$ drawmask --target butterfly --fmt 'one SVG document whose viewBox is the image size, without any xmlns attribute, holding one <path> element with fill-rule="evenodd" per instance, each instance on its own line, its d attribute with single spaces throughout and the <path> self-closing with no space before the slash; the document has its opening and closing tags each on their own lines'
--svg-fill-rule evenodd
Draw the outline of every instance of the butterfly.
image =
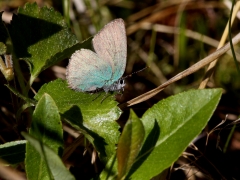
<svg viewBox="0 0 240 180">
<path fill-rule="evenodd" d="M 124 79 L 121 78 L 125 70 L 126 65 L 127 47 L 127 43 L 125 27 L 124 21 L 121 19 L 115 19 L 106 25 L 95 35 L 92 41 L 93 47 L 95 52 L 88 49 L 81 49 L 72 54 L 70 58 L 69 63 L 67 67 L 66 74 L 67 81 L 70 87 L 71 88 L 78 91 L 87 92 L 98 91 L 96 90 L 103 89 L 105 92 L 122 90 L 125 85 Z"/>
</svg>

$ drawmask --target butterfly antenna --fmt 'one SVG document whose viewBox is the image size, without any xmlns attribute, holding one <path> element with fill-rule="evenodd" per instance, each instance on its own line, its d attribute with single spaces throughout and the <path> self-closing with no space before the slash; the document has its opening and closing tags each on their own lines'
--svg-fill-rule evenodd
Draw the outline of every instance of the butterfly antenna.
<svg viewBox="0 0 240 180">
<path fill-rule="evenodd" d="M 138 71 L 132 73 L 124 77 L 121 78 L 124 79 L 125 79 L 132 76 L 132 75 L 140 72 L 148 68 L 148 66 Z"/>
</svg>

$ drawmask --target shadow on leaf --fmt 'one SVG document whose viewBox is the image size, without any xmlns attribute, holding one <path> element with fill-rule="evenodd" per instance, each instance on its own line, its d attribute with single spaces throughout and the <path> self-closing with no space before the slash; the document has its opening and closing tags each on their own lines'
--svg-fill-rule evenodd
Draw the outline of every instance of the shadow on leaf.
<svg viewBox="0 0 240 180">
<path fill-rule="evenodd" d="M 84 126 L 83 121 L 83 117 L 81 111 L 79 107 L 75 105 L 73 105 L 70 109 L 63 114 L 63 117 L 67 119 L 67 123 L 68 122 L 74 127 L 82 132 L 89 140 L 89 141 L 93 143 L 98 152 L 100 152 L 100 158 L 106 156 L 105 147 L 106 143 L 104 139 L 97 134 L 90 130 L 86 127 Z M 93 139 L 93 141 L 90 140 Z"/>
<path fill-rule="evenodd" d="M 63 28 L 62 26 L 45 20 L 36 18 L 21 14 L 16 15 L 14 14 L 13 16 L 11 25 L 9 25 L 9 31 L 15 51 L 17 57 L 20 58 L 30 58 L 32 54 L 29 54 L 28 49 L 31 46 L 44 40 L 45 39 L 47 39 L 62 30 Z"/>
<path fill-rule="evenodd" d="M 62 146 L 63 142 L 62 138 L 61 134 L 60 134 L 53 129 L 49 129 L 45 124 L 39 123 L 41 121 L 37 121 L 34 123 L 32 123 L 31 129 L 30 131 L 37 135 L 37 134 L 42 135 L 40 134 L 44 135 L 44 139 L 48 139 L 48 142 L 54 142 L 54 144 L 59 144 L 59 145 L 61 144 Z M 61 156 L 62 156 L 63 151 L 63 147 L 59 147 L 58 151 L 58 155 Z M 45 143 L 43 142 L 39 138 L 34 136 L 35 135 L 31 135 L 34 137 L 40 141 L 40 142 Z"/>
</svg>

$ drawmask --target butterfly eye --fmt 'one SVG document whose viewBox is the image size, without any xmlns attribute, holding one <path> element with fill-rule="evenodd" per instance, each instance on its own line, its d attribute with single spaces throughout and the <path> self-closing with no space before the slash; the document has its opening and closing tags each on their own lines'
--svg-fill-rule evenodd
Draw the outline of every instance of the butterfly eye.
<svg viewBox="0 0 240 180">
<path fill-rule="evenodd" d="M 120 79 L 119 82 L 121 85 L 124 85 L 125 83 L 124 79 Z"/>
</svg>

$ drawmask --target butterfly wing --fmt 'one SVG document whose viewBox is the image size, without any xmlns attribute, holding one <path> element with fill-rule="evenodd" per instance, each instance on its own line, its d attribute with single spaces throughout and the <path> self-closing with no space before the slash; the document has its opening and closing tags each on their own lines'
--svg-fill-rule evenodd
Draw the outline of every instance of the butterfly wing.
<svg viewBox="0 0 240 180">
<path fill-rule="evenodd" d="M 97 54 L 90 50 L 86 49 L 82 49 L 77 51 L 70 57 L 69 64 L 67 68 L 66 76 L 68 83 L 72 89 L 74 89 L 80 91 L 93 91 L 97 89 L 98 88 L 102 88 L 111 77 L 112 75 L 112 69 L 110 64 L 104 60 L 100 58 Z"/>
<path fill-rule="evenodd" d="M 95 51 L 99 56 L 100 58 L 105 60 L 106 61 L 111 65 L 113 74 L 112 75 L 111 80 L 108 85 L 118 80 L 123 74 L 125 70 L 126 65 L 127 47 L 126 33 L 125 28 L 124 21 L 121 19 L 116 19 L 106 25 L 99 33 L 94 36 L 93 41 L 93 46 Z"/>
</svg>

